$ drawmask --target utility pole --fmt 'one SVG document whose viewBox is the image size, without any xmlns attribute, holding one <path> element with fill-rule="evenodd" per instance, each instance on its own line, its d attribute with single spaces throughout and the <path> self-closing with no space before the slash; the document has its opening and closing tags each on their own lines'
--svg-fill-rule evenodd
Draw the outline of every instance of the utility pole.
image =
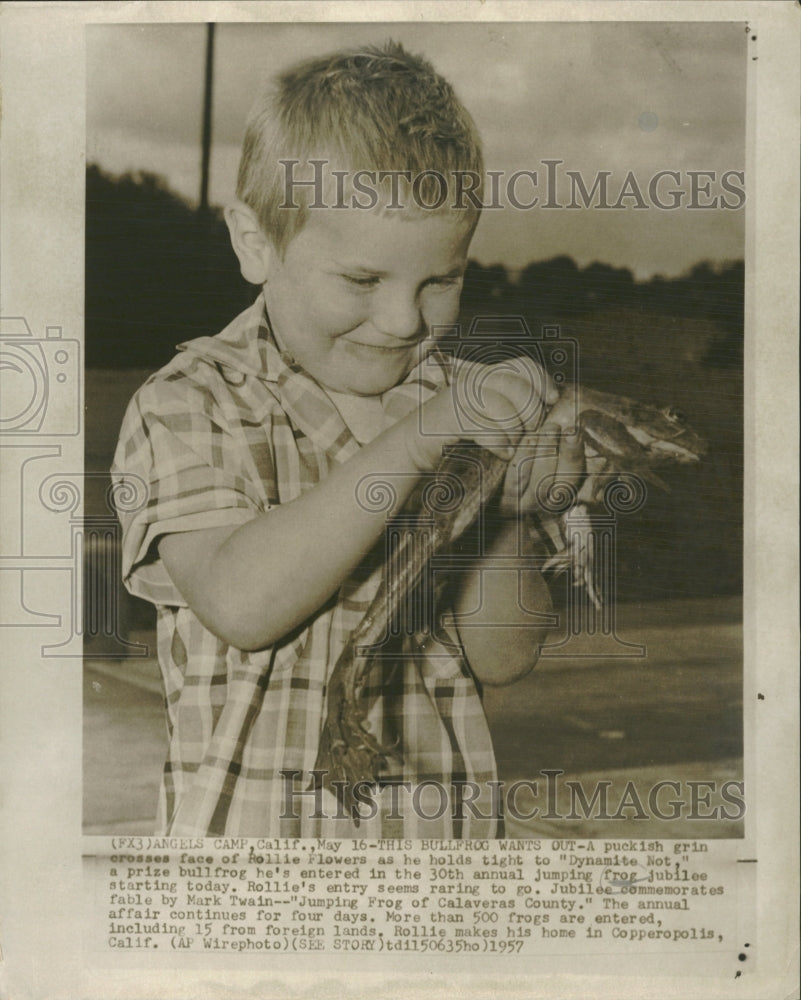
<svg viewBox="0 0 801 1000">
<path fill-rule="evenodd" d="M 212 122 L 213 65 L 214 57 L 214 43 L 215 23 L 207 23 L 205 74 L 202 138 L 201 184 L 200 193 L 200 213 L 207 214 L 209 209 L 208 196 Z"/>
</svg>

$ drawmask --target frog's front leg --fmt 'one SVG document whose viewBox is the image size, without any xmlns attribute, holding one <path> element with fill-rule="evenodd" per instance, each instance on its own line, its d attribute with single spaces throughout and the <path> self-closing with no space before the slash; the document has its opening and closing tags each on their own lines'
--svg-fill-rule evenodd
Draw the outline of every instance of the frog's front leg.
<svg viewBox="0 0 801 1000">
<path fill-rule="evenodd" d="M 608 481 L 610 467 L 615 466 L 618 459 L 644 450 L 628 433 L 624 426 L 595 410 L 586 410 L 580 415 L 579 428 L 584 449 L 586 475 L 576 495 L 574 504 L 557 519 L 558 533 L 549 532 L 557 550 L 544 565 L 543 570 L 560 573 L 571 569 L 574 587 L 584 586 L 593 605 L 600 611 L 603 601 L 595 580 L 595 537 L 588 507 L 599 503 Z"/>
</svg>

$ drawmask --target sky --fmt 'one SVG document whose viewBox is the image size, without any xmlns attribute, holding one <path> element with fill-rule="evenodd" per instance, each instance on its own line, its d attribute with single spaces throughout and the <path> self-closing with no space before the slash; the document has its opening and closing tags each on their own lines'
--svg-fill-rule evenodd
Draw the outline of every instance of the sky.
<svg viewBox="0 0 801 1000">
<path fill-rule="evenodd" d="M 538 171 L 537 192 L 523 180 L 518 189 L 521 202 L 539 193 L 541 203 L 531 210 L 484 211 L 470 254 L 485 265 L 500 263 L 514 271 L 533 261 L 569 253 L 582 267 L 594 261 L 630 268 L 638 279 L 681 274 L 701 259 L 719 263 L 744 256 L 744 208 L 688 208 L 692 170 L 715 172 L 695 198 L 700 205 L 722 196 L 733 206 L 743 200 L 721 188 L 722 174 L 744 170 L 747 37 L 744 22 L 690 23 L 406 23 L 386 24 L 219 23 L 215 36 L 211 202 L 220 205 L 232 200 L 245 117 L 254 95 L 267 78 L 302 59 L 362 43 L 380 43 L 391 37 L 428 58 L 451 83 L 475 119 L 483 139 L 487 170 L 504 170 L 504 181 L 516 170 Z M 200 145 L 206 29 L 203 24 L 117 25 L 87 27 L 87 160 L 114 174 L 140 169 L 161 174 L 175 191 L 196 204 L 200 186 Z M 615 203 L 630 171 L 647 207 L 635 207 L 637 197 L 624 198 L 619 209 L 544 209 L 547 159 L 560 160 L 556 203 L 570 203 L 568 170 L 579 172 L 589 191 L 598 171 L 608 171 L 609 203 Z M 663 203 L 670 203 L 670 188 L 684 190 L 682 207 L 671 212 L 654 206 L 647 184 L 658 171 L 678 171 L 679 183 L 668 177 L 658 187 Z"/>
</svg>

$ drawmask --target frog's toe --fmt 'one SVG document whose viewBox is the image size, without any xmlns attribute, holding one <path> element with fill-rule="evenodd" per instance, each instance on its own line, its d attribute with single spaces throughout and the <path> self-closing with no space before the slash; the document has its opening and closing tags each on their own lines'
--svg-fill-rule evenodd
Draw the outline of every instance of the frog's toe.
<svg viewBox="0 0 801 1000">
<path fill-rule="evenodd" d="M 550 556 L 547 561 L 542 565 L 542 572 L 551 572 L 555 575 L 559 575 L 572 567 L 573 561 L 566 549 Z"/>
</svg>

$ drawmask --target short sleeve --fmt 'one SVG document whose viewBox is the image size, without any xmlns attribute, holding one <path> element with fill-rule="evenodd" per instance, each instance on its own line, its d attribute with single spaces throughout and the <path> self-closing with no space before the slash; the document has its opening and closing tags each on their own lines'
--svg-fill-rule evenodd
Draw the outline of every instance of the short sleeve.
<svg viewBox="0 0 801 1000">
<path fill-rule="evenodd" d="M 117 505 L 122 529 L 122 581 L 132 594 L 159 605 L 186 606 L 158 555 L 156 541 L 165 534 L 243 524 L 270 507 L 266 498 L 274 495 L 271 450 L 265 443 L 255 453 L 240 424 L 224 413 L 210 389 L 185 378 L 157 378 L 143 385 L 128 405 L 111 471 L 118 495 L 137 496 L 137 504 Z M 268 442 L 269 426 L 263 428 Z"/>
</svg>

